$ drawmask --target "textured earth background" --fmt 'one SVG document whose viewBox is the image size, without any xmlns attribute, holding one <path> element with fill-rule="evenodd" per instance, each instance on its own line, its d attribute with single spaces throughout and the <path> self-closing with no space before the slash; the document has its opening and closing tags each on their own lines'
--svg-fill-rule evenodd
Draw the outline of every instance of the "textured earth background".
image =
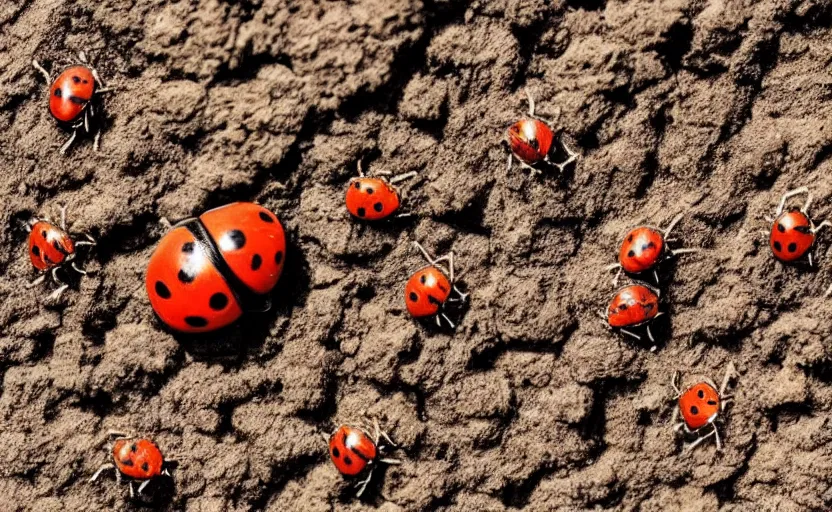
<svg viewBox="0 0 832 512">
<path fill-rule="evenodd" d="M 822 295 L 832 281 L 832 235 L 820 236 L 815 269 L 776 264 L 760 231 L 783 192 L 803 184 L 812 187 L 816 220 L 832 216 L 832 7 L 826 0 L 543 0 L 161 1 L 7 0 L 0 5 L 0 201 L 0 378 L 0 510 L 131 510 L 147 506 L 173 510 L 589 510 L 828 510 L 832 505 L 832 366 L 828 332 L 832 303 Z M 169 335 L 154 317 L 143 287 L 144 267 L 163 230 L 160 218 L 177 220 L 233 200 L 257 201 L 279 214 L 291 238 L 285 273 L 275 292 L 276 307 L 217 340 Z M 686 213 L 676 233 L 685 246 L 705 248 L 664 268 L 666 318 L 655 328 L 661 341 L 656 353 L 608 333 L 596 315 L 614 291 L 608 272 L 624 231 L 638 223 L 665 224 L 678 212 Z M 105 100 L 107 114 L 100 154 L 87 138 L 62 158 L 56 150 L 66 139 L 45 110 L 45 84 L 30 64 L 33 57 L 54 70 L 85 48 L 107 83 L 119 89 Z M 46 300 L 49 288 L 25 289 L 34 274 L 26 254 L 24 222 L 33 215 L 55 215 L 58 204 L 67 204 L 73 231 L 90 231 L 100 242 L 85 263 L 92 272 L 57 302 Z M 729 361 L 739 369 L 735 401 L 724 417 L 722 454 L 711 443 L 683 458 L 671 431 L 670 375 L 682 369 L 686 384 L 702 374 L 720 380 Z M 409 244 L 415 238 L 437 254 L 453 249 L 472 301 L 455 334 L 428 328 L 409 319 L 401 296 L 405 280 L 423 261 Z M 361 501 L 330 463 L 320 433 L 364 416 L 376 416 L 399 444 L 404 464 L 384 471 Z M 582 155 L 577 166 L 563 176 L 531 177 L 518 167 L 507 173 L 503 130 L 526 111 L 524 87 L 535 93 L 539 115 L 556 120 Z M 148 435 L 179 462 L 174 478 L 151 485 L 146 502 L 132 502 L 110 474 L 94 485 L 86 480 L 107 457 L 105 434 L 110 428 Z M 360 159 L 369 171 L 418 172 L 403 188 L 413 217 L 378 226 L 353 222 L 343 207 L 343 192 Z"/>
</svg>

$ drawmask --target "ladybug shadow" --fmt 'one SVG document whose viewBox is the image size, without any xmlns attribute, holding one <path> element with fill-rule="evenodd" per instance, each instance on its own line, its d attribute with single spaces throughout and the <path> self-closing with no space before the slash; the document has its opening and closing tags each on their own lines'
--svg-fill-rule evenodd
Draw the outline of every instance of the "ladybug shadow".
<svg viewBox="0 0 832 512">
<path fill-rule="evenodd" d="M 142 494 L 136 494 L 135 497 L 130 499 L 130 503 L 134 508 L 143 509 L 153 509 L 157 510 L 171 506 L 176 495 L 176 484 L 174 476 L 162 475 L 153 479 L 151 483 L 143 490 Z"/>
<path fill-rule="evenodd" d="M 365 476 L 353 477 L 346 478 L 348 485 L 344 486 L 339 494 L 339 501 L 343 503 L 351 503 L 355 501 L 359 501 L 367 505 L 372 505 L 379 506 L 388 501 L 382 494 L 383 487 L 389 467 L 388 464 L 378 464 L 374 469 L 372 477 L 360 497 L 356 495 L 360 486 L 360 480 Z"/>
<path fill-rule="evenodd" d="M 275 287 L 269 294 L 271 305 L 270 310 L 263 312 L 246 312 L 236 321 L 230 325 L 214 331 L 199 334 L 183 333 L 169 329 L 157 318 L 158 324 L 171 334 L 189 354 L 197 360 L 206 361 L 215 361 L 220 359 L 231 365 L 239 365 L 246 361 L 248 354 L 261 352 L 274 327 L 278 317 L 289 318 L 294 308 L 304 306 L 311 288 L 310 267 L 294 240 L 287 240 L 286 258 L 280 279 Z"/>
</svg>

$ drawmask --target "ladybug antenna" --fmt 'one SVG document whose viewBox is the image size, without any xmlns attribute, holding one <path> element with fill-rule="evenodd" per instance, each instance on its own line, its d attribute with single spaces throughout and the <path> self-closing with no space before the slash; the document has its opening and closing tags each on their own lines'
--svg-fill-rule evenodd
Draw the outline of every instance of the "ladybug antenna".
<svg viewBox="0 0 832 512">
<path fill-rule="evenodd" d="M 667 227 L 664 231 L 665 238 L 669 237 L 671 231 L 682 218 L 685 214 L 682 212 L 675 216 Z"/>
<path fill-rule="evenodd" d="M 43 68 L 38 62 L 38 61 L 33 59 L 32 64 L 44 77 L 47 83 L 47 85 L 51 84 L 51 78 L 50 73 Z"/>
<path fill-rule="evenodd" d="M 524 91 L 527 97 L 529 105 L 529 110 L 528 112 L 530 117 L 534 117 L 535 107 L 535 103 L 533 98 L 528 88 L 525 88 Z"/>
<path fill-rule="evenodd" d="M 365 175 L 363 171 L 363 166 L 362 161 L 360 158 L 357 162 L 357 170 L 360 177 L 364 177 Z"/>
<path fill-rule="evenodd" d="M 807 187 L 804 186 L 788 192 L 782 196 L 782 197 L 775 214 L 775 217 L 779 216 L 783 211 L 787 200 L 792 197 L 800 194 L 809 193 L 809 191 Z"/>
</svg>

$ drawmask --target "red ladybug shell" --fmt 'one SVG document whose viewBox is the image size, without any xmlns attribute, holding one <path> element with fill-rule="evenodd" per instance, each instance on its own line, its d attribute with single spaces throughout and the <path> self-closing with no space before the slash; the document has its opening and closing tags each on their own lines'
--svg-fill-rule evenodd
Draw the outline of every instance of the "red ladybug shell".
<svg viewBox="0 0 832 512">
<path fill-rule="evenodd" d="M 354 476 L 361 473 L 376 459 L 378 452 L 375 444 L 366 433 L 359 429 L 343 425 L 329 438 L 329 450 L 332 461 L 341 474 L 349 476 Z"/>
<path fill-rule="evenodd" d="M 659 298 L 651 289 L 643 285 L 629 285 L 618 290 L 609 305 L 607 316 L 609 325 L 616 328 L 637 326 L 655 317 L 658 313 Z"/>
<path fill-rule="evenodd" d="M 414 317 L 423 317 L 435 315 L 439 312 L 440 307 L 444 304 L 451 292 L 452 286 L 445 274 L 436 267 L 429 266 L 419 270 L 410 277 L 405 288 L 405 300 L 409 313 Z"/>
<path fill-rule="evenodd" d="M 186 332 L 206 332 L 229 325 L 240 317 L 243 311 L 231 287 L 211 260 L 211 250 L 184 225 L 172 230 L 161 239 L 150 260 L 146 275 L 146 287 L 152 307 L 162 321 L 175 330 Z M 276 284 L 282 272 L 286 247 L 284 229 L 274 214 L 261 206 L 251 203 L 233 203 L 205 213 L 199 218 L 230 270 L 250 291 L 261 295 L 269 292 Z"/>
<path fill-rule="evenodd" d="M 55 80 L 50 87 L 49 110 L 52 116 L 61 123 L 71 123 L 79 119 L 87 105 L 95 93 L 96 85 L 91 69 L 85 66 L 73 66 L 62 72 Z"/>
<path fill-rule="evenodd" d="M 797 210 L 782 213 L 775 221 L 772 226 L 770 238 L 770 246 L 776 258 L 785 262 L 791 262 L 801 258 L 809 251 L 815 240 L 815 235 L 811 229 L 811 223 L 808 217 L 802 212 Z"/>
<path fill-rule="evenodd" d="M 162 454 L 156 444 L 146 439 L 117 439 L 113 447 L 113 458 L 118 471 L 131 478 L 139 480 L 146 480 L 160 475 L 164 462 Z"/>
<path fill-rule="evenodd" d="M 554 138 L 554 134 L 550 127 L 540 120 L 534 119 L 523 119 L 509 127 L 507 134 L 507 140 L 513 154 L 522 161 L 529 165 L 534 165 L 544 160 L 548 156 Z"/>
<path fill-rule="evenodd" d="M 43 271 L 56 267 L 62 263 L 75 252 L 74 244 L 67 232 L 46 221 L 37 221 L 32 228 L 29 237 L 29 253 L 32 264 L 38 270 Z"/>
<path fill-rule="evenodd" d="M 349 212 L 357 218 L 368 220 L 378 220 L 386 218 L 396 212 L 400 205 L 400 198 L 398 192 L 385 180 L 373 177 L 351 178 L 346 194 L 346 205 Z"/>
<path fill-rule="evenodd" d="M 715 419 L 719 412 L 720 397 L 716 389 L 708 383 L 702 382 L 687 389 L 679 398 L 679 407 L 683 418 L 687 426 L 690 430 L 696 430 L 710 423 Z"/>
<path fill-rule="evenodd" d="M 663 234 L 654 228 L 644 226 L 633 229 L 626 235 L 619 252 L 619 261 L 623 270 L 630 273 L 640 273 L 651 269 L 657 264 L 662 255 L 664 248 L 664 238 Z"/>
</svg>

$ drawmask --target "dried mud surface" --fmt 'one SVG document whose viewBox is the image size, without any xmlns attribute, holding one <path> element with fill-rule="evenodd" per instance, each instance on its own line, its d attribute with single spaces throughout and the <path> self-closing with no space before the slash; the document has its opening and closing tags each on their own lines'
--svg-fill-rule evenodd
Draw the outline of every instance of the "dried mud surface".
<svg viewBox="0 0 832 512">
<path fill-rule="evenodd" d="M 10 0 L 0 5 L 0 200 L 0 377 L 0 509 L 48 511 L 156 508 L 187 511 L 360 510 L 821 510 L 832 508 L 832 370 L 828 331 L 832 303 L 821 296 L 832 280 L 832 236 L 821 236 L 814 270 L 777 264 L 759 233 L 783 192 L 800 185 L 812 186 L 816 218 L 832 217 L 832 7 L 823 0 L 444 1 L 390 0 L 321 1 L 253 0 L 130 1 Z M 179 219 L 234 200 L 256 200 L 279 214 L 291 239 L 285 274 L 275 293 L 276 307 L 217 340 L 194 340 L 165 333 L 153 316 L 143 288 L 143 270 L 162 229 L 159 218 Z M 655 353 L 609 334 L 595 316 L 613 290 L 605 265 L 613 262 L 622 233 L 639 222 L 665 225 L 678 211 L 686 214 L 676 233 L 685 245 L 706 249 L 664 268 L 666 319 L 657 326 L 661 345 Z M 66 138 L 45 112 L 43 79 L 29 66 L 33 57 L 52 68 L 80 49 L 88 50 L 105 80 L 120 89 L 106 99 L 107 118 L 100 154 L 85 140 L 63 158 L 56 151 Z M 47 288 L 25 289 L 32 276 L 21 223 L 33 215 L 54 215 L 57 204 L 67 204 L 73 231 L 90 231 L 100 242 L 86 262 L 92 273 L 56 303 L 46 300 Z M 720 378 L 729 361 L 739 369 L 735 400 L 725 416 L 723 453 L 708 445 L 683 459 L 670 427 L 671 372 Z M 437 331 L 411 321 L 403 307 L 403 282 L 422 263 L 408 243 L 416 238 L 436 252 L 454 250 L 472 299 L 456 333 Z M 399 443 L 404 464 L 387 470 L 361 501 L 332 467 L 319 433 L 363 415 L 376 416 Z M 502 130 L 525 112 L 525 87 L 538 98 L 538 113 L 562 126 L 582 155 L 578 166 L 559 178 L 506 170 Z M 132 502 L 110 475 L 95 485 L 86 480 L 106 458 L 105 431 L 118 428 L 153 437 L 168 455 L 180 460 L 174 479 L 152 485 L 147 503 Z M 403 188 L 413 217 L 381 226 L 356 224 L 342 208 L 343 190 L 361 158 L 369 171 L 418 172 Z"/>
</svg>

